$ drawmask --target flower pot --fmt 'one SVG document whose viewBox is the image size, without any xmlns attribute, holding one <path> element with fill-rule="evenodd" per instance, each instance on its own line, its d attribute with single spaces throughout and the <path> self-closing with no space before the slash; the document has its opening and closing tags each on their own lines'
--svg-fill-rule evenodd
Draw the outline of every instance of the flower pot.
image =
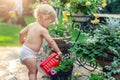
<svg viewBox="0 0 120 80">
<path fill-rule="evenodd" d="M 58 44 L 65 44 L 67 42 L 65 41 L 70 41 L 71 40 L 71 36 L 65 38 L 64 37 L 54 38 L 52 39 Z"/>
<path fill-rule="evenodd" d="M 80 22 L 86 22 L 90 20 L 91 18 L 91 16 L 83 14 L 84 13 L 76 13 L 78 14 L 73 14 L 71 15 L 73 20 L 73 21 Z"/>
<path fill-rule="evenodd" d="M 72 70 L 65 72 L 61 72 L 57 73 L 56 74 L 51 76 L 51 80 L 67 80 L 67 79 L 71 80 L 72 76 L 72 71 L 74 69 L 70 69 Z"/>
<path fill-rule="evenodd" d="M 105 67 L 106 65 L 110 65 L 111 61 L 112 62 L 115 55 L 113 54 L 108 54 L 108 56 L 106 57 L 99 57 L 101 56 L 97 57 L 96 58 L 97 63 L 102 67 Z"/>
<path fill-rule="evenodd" d="M 70 42 L 68 45 L 66 42 L 66 41 L 70 41 L 71 39 L 71 37 L 67 37 L 69 38 L 54 38 L 54 40 L 57 44 L 62 53 L 65 54 L 69 53 L 69 51 L 67 50 L 69 50 L 71 46 Z"/>
</svg>

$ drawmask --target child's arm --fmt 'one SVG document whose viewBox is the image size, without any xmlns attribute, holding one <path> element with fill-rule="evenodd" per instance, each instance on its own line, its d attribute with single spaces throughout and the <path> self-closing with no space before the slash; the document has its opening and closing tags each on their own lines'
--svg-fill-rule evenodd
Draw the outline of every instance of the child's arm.
<svg viewBox="0 0 120 80">
<path fill-rule="evenodd" d="M 21 44 L 23 44 L 25 40 L 24 37 L 26 35 L 28 31 L 28 27 L 26 27 L 20 31 L 19 36 L 19 40 Z"/>
<path fill-rule="evenodd" d="M 45 39 L 51 48 L 53 48 L 53 50 L 57 53 L 58 53 L 59 56 L 62 56 L 62 53 L 58 47 L 56 43 L 53 39 L 49 34 L 47 30 L 48 29 L 43 29 L 42 31 L 42 35 Z"/>
</svg>

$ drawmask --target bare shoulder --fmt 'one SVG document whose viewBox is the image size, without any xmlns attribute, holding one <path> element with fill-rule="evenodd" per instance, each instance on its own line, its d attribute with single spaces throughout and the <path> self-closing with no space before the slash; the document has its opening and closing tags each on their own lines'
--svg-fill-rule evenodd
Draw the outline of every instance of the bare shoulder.
<svg viewBox="0 0 120 80">
<path fill-rule="evenodd" d="M 29 30 L 32 26 L 33 24 L 34 23 L 29 23 L 31 24 L 28 24 L 25 28 Z"/>
<path fill-rule="evenodd" d="M 35 30 L 40 30 L 39 27 L 39 25 L 35 22 L 28 24 L 28 26 L 27 26 L 29 30 L 34 28 L 34 30 L 37 29 Z"/>
<path fill-rule="evenodd" d="M 42 27 L 41 26 L 41 30 L 42 34 L 47 34 L 48 32 L 48 30 L 46 28 Z"/>
<path fill-rule="evenodd" d="M 27 25 L 29 27 L 36 26 L 36 23 L 34 22 Z"/>
</svg>

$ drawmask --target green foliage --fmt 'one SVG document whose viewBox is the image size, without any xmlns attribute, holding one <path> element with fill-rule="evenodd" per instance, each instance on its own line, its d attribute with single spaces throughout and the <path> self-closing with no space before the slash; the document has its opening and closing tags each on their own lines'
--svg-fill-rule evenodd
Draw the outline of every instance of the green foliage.
<svg viewBox="0 0 120 80">
<path fill-rule="evenodd" d="M 120 4 L 119 6 L 120 0 L 110 0 L 108 1 L 109 3 L 103 11 L 105 13 L 116 14 L 120 14 Z"/>
<path fill-rule="evenodd" d="M 95 60 L 92 58 L 95 58 L 97 56 L 107 57 L 108 56 L 107 53 L 109 53 L 105 50 L 108 49 L 118 56 L 120 55 L 119 53 L 120 45 L 119 41 L 120 39 L 120 31 L 119 20 L 115 20 L 111 19 L 107 21 L 110 23 L 107 25 L 102 25 L 98 28 L 93 31 L 93 33 L 89 33 L 81 32 L 80 36 L 81 38 L 76 42 L 74 46 L 71 50 L 72 50 L 72 53 L 76 54 L 77 57 L 82 57 L 88 60 L 88 61 L 93 60 Z M 83 37 L 83 41 L 82 39 Z"/>
<path fill-rule="evenodd" d="M 63 0 L 65 1 L 61 0 L 57 0 L 57 4 L 58 2 L 59 4 L 58 5 L 63 9 L 69 10 L 70 12 L 75 13 L 82 12 L 80 13 L 88 14 L 92 14 L 98 12 L 99 12 L 99 10 L 100 6 L 101 8 L 102 0 L 88 0 L 90 1 L 86 0 Z M 56 2 L 56 0 L 51 0 L 55 2 Z"/>
<path fill-rule="evenodd" d="M 56 25 L 57 24 L 52 24 L 50 28 L 49 29 L 50 35 L 53 37 L 64 37 L 65 33 L 64 35 L 66 29 L 65 29 L 64 25 L 60 24 Z"/>
<path fill-rule="evenodd" d="M 62 21 L 63 17 L 61 16 L 62 17 L 58 18 L 58 23 L 55 23 L 50 26 L 48 30 L 51 36 L 54 37 L 64 37 L 71 36 L 71 24 L 67 23 L 65 23 Z"/>
<path fill-rule="evenodd" d="M 75 54 L 77 58 L 83 59 L 88 62 L 95 61 L 96 59 L 94 58 L 98 57 L 102 57 L 106 58 L 109 57 L 108 54 L 113 54 L 115 55 L 113 61 L 109 67 L 106 68 L 110 69 L 109 74 L 108 72 L 104 75 L 108 78 L 114 74 L 118 73 L 119 75 L 120 71 L 119 67 L 120 65 L 120 23 L 119 25 L 120 19 L 115 19 L 111 18 L 107 19 L 107 25 L 100 25 L 100 27 L 96 29 L 91 33 L 89 33 L 81 32 L 80 36 L 83 36 L 84 33 L 84 40 L 81 41 L 80 39 L 75 43 L 74 47 L 71 48 L 71 52 Z"/>
<path fill-rule="evenodd" d="M 59 66 L 54 68 L 54 69 L 57 73 L 61 72 L 65 72 L 69 71 L 73 69 L 73 65 L 74 61 L 73 58 L 68 58 L 64 59 L 61 61 Z"/>
<path fill-rule="evenodd" d="M 120 75 L 120 57 L 116 57 L 112 60 L 114 61 L 110 63 L 112 64 L 105 66 L 105 69 L 108 71 L 103 73 L 105 77 L 109 80 L 115 80 L 114 74 L 115 75 Z"/>
<path fill-rule="evenodd" d="M 94 74 L 92 73 L 89 78 L 91 79 L 89 80 L 104 80 L 104 76 L 103 75 L 99 73 L 100 74 Z"/>
<path fill-rule="evenodd" d="M 55 7 L 62 7 L 60 3 L 60 0 L 51 0 L 51 5 Z"/>
</svg>

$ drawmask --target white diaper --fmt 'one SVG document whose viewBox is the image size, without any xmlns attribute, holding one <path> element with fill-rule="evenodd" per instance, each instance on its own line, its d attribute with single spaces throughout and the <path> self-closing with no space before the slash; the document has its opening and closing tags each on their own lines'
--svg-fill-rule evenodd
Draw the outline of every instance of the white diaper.
<svg viewBox="0 0 120 80">
<path fill-rule="evenodd" d="M 20 51 L 19 60 L 20 58 L 21 64 L 22 62 L 22 61 L 28 58 L 33 58 L 37 57 L 37 52 L 34 51 L 28 47 L 24 45 L 23 45 Z"/>
</svg>

